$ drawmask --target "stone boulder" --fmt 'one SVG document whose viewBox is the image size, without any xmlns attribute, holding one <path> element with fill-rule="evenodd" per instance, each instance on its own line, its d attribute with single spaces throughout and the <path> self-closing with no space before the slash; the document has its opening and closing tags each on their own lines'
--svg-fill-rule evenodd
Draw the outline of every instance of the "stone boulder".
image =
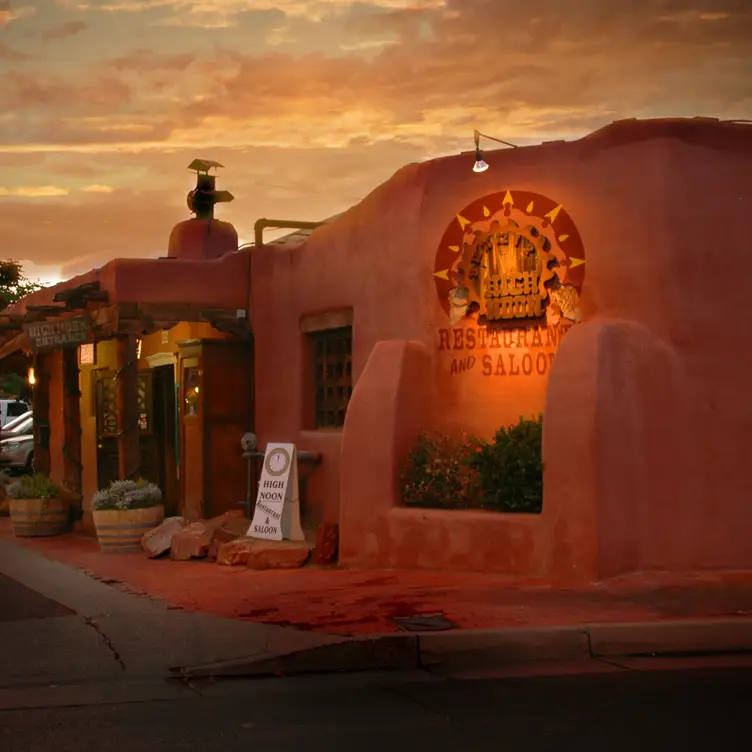
<svg viewBox="0 0 752 752">
<path fill-rule="evenodd" d="M 218 549 L 217 558 L 217 564 L 230 566 L 246 565 L 251 549 L 256 540 L 245 536 L 220 544 Z"/>
<path fill-rule="evenodd" d="M 216 529 L 213 535 L 211 544 L 208 553 L 208 558 L 215 560 L 217 559 L 220 547 L 224 543 L 246 536 L 250 523 L 248 519 L 243 516 L 230 519 L 221 526 Z"/>
<path fill-rule="evenodd" d="M 174 536 L 182 529 L 186 523 L 185 518 L 178 516 L 165 518 L 162 523 L 156 527 L 146 532 L 141 539 L 141 546 L 150 558 L 155 558 L 165 553 L 170 550 Z"/>
<path fill-rule="evenodd" d="M 312 563 L 320 565 L 327 565 L 336 561 L 338 552 L 338 545 L 339 527 L 337 524 L 323 523 L 316 528 L 316 544 L 312 556 Z"/>
<path fill-rule="evenodd" d="M 298 568 L 303 566 L 309 558 L 311 551 L 311 545 L 306 542 L 282 541 L 268 541 L 244 536 L 231 541 L 220 544 L 217 560 L 218 564 L 229 566 L 245 566 L 257 570 Z"/>
<path fill-rule="evenodd" d="M 207 557 L 215 531 L 223 525 L 242 514 L 241 510 L 233 510 L 208 520 L 199 520 L 188 524 L 173 536 L 170 552 L 170 558 L 179 561 L 184 561 L 193 558 Z"/>
<path fill-rule="evenodd" d="M 302 567 L 307 561 L 311 553 L 311 546 L 308 542 L 286 541 L 276 541 L 256 540 L 251 548 L 247 560 L 247 567 L 256 570 L 279 569 L 292 569 Z"/>
<path fill-rule="evenodd" d="M 213 531 L 208 530 L 206 521 L 197 521 L 188 524 L 175 534 L 172 540 L 170 551 L 170 559 L 178 561 L 184 561 L 194 558 L 201 558 L 207 555 Z"/>
</svg>

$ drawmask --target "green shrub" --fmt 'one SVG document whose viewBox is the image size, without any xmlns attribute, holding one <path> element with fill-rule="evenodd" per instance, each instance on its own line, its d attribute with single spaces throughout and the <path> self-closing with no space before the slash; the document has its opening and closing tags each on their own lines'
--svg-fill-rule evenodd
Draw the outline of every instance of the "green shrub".
<svg viewBox="0 0 752 752">
<path fill-rule="evenodd" d="M 464 435 L 450 436 L 433 431 L 424 431 L 417 437 L 401 470 L 399 480 L 403 504 L 412 507 L 447 509 L 479 509 L 500 512 L 540 513 L 542 509 L 543 483 L 542 440 L 542 415 L 530 421 L 521 417 L 516 425 L 499 429 L 491 441 L 484 441 Z"/>
<path fill-rule="evenodd" d="M 477 493 L 475 487 L 475 475 L 468 461 L 478 444 L 474 438 L 463 435 L 446 435 L 433 431 L 423 431 L 417 437 L 401 470 L 399 480 L 403 503 L 408 506 L 419 507 L 452 509 L 471 508 L 473 500 Z"/>
<path fill-rule="evenodd" d="M 161 504 L 162 496 L 159 487 L 152 483 L 140 479 L 136 481 L 130 480 L 120 480 L 114 481 L 106 488 L 96 493 L 92 500 L 92 509 L 97 511 L 106 510 L 127 510 L 153 507 Z"/>
<path fill-rule="evenodd" d="M 29 476 L 24 476 L 20 479 L 11 483 L 7 486 L 7 493 L 11 498 L 18 499 L 50 499 L 57 498 L 59 494 L 59 489 L 57 485 L 52 482 L 48 476 L 41 473 Z"/>
<path fill-rule="evenodd" d="M 541 513 L 543 494 L 542 431 L 542 414 L 537 419 L 529 420 L 521 418 L 516 425 L 499 429 L 491 442 L 481 442 L 480 448 L 471 458 L 471 465 L 477 473 L 481 491 L 480 507 L 486 509 L 505 512 Z"/>
</svg>

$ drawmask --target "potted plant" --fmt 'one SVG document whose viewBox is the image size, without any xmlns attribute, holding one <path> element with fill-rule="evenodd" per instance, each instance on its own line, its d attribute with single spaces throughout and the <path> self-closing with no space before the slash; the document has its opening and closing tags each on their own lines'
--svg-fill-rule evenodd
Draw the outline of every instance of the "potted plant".
<svg viewBox="0 0 752 752">
<path fill-rule="evenodd" d="M 92 501 L 93 519 L 100 548 L 103 553 L 111 553 L 138 552 L 142 550 L 140 542 L 144 534 L 161 523 L 164 518 L 164 509 L 161 490 L 154 484 L 141 479 L 135 481 L 131 480 L 120 480 L 112 482 L 108 487 L 96 493 Z"/>
<path fill-rule="evenodd" d="M 61 497 L 59 487 L 43 474 L 36 474 L 31 476 L 25 476 L 19 480 L 8 485 L 7 492 L 10 498 L 9 511 L 14 534 L 19 537 L 33 537 L 57 535 L 66 532 L 69 528 L 69 502 Z"/>
</svg>

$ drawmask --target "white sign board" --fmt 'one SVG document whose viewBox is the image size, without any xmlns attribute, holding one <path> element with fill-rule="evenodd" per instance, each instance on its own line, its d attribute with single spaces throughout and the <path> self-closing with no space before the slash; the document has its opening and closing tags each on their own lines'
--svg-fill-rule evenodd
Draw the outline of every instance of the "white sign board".
<svg viewBox="0 0 752 752">
<path fill-rule="evenodd" d="M 296 449 L 294 444 L 269 443 L 266 448 L 263 466 L 258 485 L 258 491 L 253 519 L 247 535 L 256 538 L 279 541 L 285 539 L 297 541 L 304 540 L 300 517 L 299 493 Z"/>
</svg>

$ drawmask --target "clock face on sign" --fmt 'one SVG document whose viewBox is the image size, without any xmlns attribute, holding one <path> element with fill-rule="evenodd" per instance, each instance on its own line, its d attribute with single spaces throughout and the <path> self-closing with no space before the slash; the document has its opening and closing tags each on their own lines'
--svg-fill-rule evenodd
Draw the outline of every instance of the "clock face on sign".
<svg viewBox="0 0 752 752">
<path fill-rule="evenodd" d="M 283 448 L 276 448 L 267 455 L 265 462 L 265 467 L 268 473 L 273 476 L 279 476 L 284 474 L 287 470 L 290 464 L 290 456 L 287 450 Z"/>
</svg>

